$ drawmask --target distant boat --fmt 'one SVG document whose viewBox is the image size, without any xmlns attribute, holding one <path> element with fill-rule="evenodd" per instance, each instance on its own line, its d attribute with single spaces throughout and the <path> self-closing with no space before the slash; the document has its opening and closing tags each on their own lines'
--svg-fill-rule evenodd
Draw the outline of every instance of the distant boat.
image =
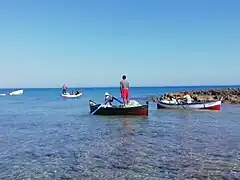
<svg viewBox="0 0 240 180">
<path fill-rule="evenodd" d="M 6 96 L 8 94 L 0 94 L 0 96 Z"/>
<path fill-rule="evenodd" d="M 9 95 L 22 95 L 24 92 L 22 89 L 20 90 L 18 90 L 10 92 Z"/>
<path fill-rule="evenodd" d="M 82 92 L 81 92 L 77 94 L 71 94 L 67 92 L 64 94 L 62 94 L 62 97 L 69 98 L 74 98 L 81 97 L 82 96 Z"/>
</svg>

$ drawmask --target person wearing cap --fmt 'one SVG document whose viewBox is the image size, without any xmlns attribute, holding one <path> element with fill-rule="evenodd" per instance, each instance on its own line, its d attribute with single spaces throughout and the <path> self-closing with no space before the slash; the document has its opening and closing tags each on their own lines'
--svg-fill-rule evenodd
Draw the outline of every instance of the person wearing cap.
<svg viewBox="0 0 240 180">
<path fill-rule="evenodd" d="M 108 92 L 106 92 L 105 91 L 104 98 L 105 103 L 103 103 L 109 107 L 111 107 L 112 106 L 113 98 Z"/>
<path fill-rule="evenodd" d="M 171 94 L 169 94 L 169 97 L 170 101 L 168 101 L 172 104 L 177 104 L 177 100 L 176 97 L 175 97 Z"/>
<path fill-rule="evenodd" d="M 120 82 L 120 88 L 121 96 L 123 100 L 124 105 L 128 104 L 129 102 L 129 82 L 126 78 L 126 75 L 124 75 L 123 74 L 122 79 Z"/>
<path fill-rule="evenodd" d="M 187 104 L 188 103 L 192 103 L 192 101 L 191 97 L 187 91 L 184 92 L 184 97 L 183 97 Z"/>
</svg>

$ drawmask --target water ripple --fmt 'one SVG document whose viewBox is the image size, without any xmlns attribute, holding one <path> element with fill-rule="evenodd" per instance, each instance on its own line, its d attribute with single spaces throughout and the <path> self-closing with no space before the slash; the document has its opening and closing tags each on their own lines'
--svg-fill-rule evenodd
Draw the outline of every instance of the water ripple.
<svg viewBox="0 0 240 180">
<path fill-rule="evenodd" d="M 0 179 L 98 179 L 145 179 L 149 180 L 168 179 L 240 179 L 240 125 L 238 108 L 229 106 L 221 112 L 201 112 L 165 111 L 151 110 L 149 117 L 105 117 L 89 116 L 85 108 L 79 108 L 78 102 L 72 101 L 61 103 L 55 101 L 47 102 L 39 97 L 38 101 L 46 103 L 40 105 L 36 103 L 23 108 L 21 103 L 12 103 L 11 108 L 5 107 L 1 109 L 0 124 Z"/>
</svg>

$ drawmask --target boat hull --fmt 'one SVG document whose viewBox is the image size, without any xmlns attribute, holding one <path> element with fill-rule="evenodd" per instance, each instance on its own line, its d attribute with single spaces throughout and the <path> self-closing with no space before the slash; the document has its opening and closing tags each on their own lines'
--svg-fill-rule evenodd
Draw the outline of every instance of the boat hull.
<svg viewBox="0 0 240 180">
<path fill-rule="evenodd" d="M 22 95 L 24 91 L 22 89 L 20 90 L 14 91 L 9 93 L 9 95 Z"/>
<path fill-rule="evenodd" d="M 62 94 L 62 97 L 67 98 L 77 98 L 82 96 L 82 93 L 76 95 L 72 94 Z"/>
<path fill-rule="evenodd" d="M 90 110 L 90 114 L 96 115 L 109 116 L 116 116 L 129 115 L 144 116 L 148 116 L 148 102 L 144 105 L 133 107 L 116 107 L 118 106 L 108 107 L 102 106 L 101 104 L 97 104 L 90 100 L 89 103 Z M 100 107 L 101 106 L 103 107 Z"/>
<path fill-rule="evenodd" d="M 213 101 L 199 102 L 189 104 L 183 103 L 185 104 L 170 104 L 160 100 L 157 103 L 157 109 L 198 109 L 215 110 L 220 110 L 221 108 L 221 100 L 217 101 Z"/>
</svg>

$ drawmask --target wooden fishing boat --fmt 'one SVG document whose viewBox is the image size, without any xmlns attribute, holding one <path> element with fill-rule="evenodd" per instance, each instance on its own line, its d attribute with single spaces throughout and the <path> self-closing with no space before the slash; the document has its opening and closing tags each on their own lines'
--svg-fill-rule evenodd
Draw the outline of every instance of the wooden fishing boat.
<svg viewBox="0 0 240 180">
<path fill-rule="evenodd" d="M 144 116 L 148 116 L 148 101 L 144 105 L 129 107 L 124 107 L 120 105 L 121 106 L 107 106 L 102 104 L 98 104 L 91 100 L 89 100 L 90 114 L 93 115 L 113 116 L 124 115 L 131 115 Z"/>
<path fill-rule="evenodd" d="M 178 102 L 174 103 L 173 101 L 163 100 L 158 100 L 157 103 L 157 109 L 198 109 L 215 110 L 220 110 L 221 108 L 222 98 L 221 100 L 213 101 L 215 100 L 209 101 L 198 102 L 186 103 L 182 103 Z"/>
</svg>

